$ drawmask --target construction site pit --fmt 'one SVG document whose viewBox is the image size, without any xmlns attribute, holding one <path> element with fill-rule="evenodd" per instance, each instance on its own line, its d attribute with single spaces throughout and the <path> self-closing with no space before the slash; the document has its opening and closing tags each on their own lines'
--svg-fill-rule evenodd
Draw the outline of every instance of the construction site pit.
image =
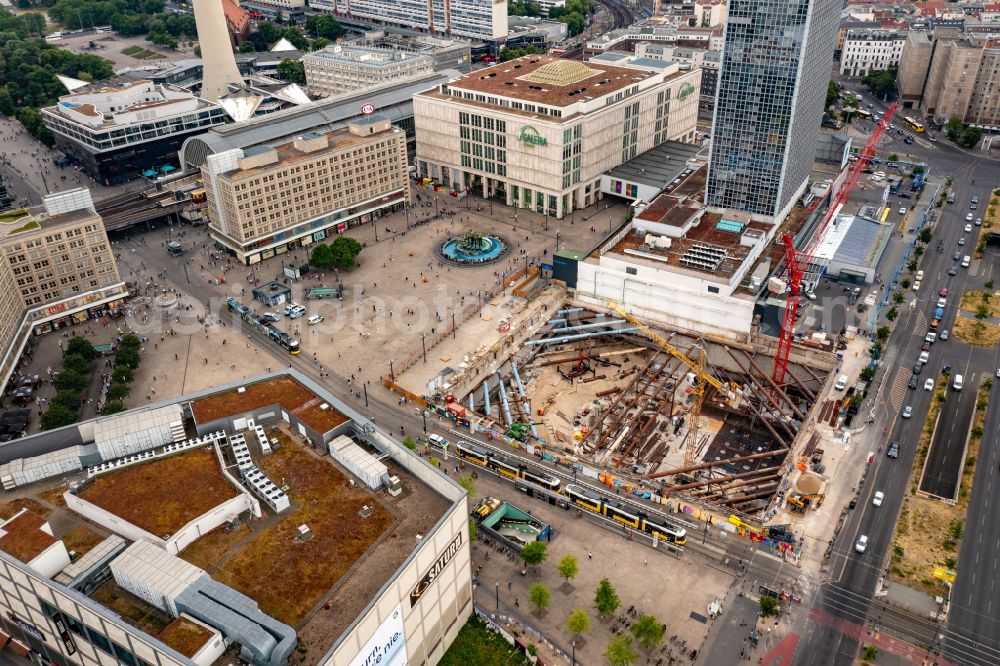
<svg viewBox="0 0 1000 666">
<path fill-rule="evenodd" d="M 781 387 L 772 380 L 775 339 L 738 341 L 666 330 L 651 330 L 629 316 L 564 305 L 550 313 L 507 358 L 500 358 L 476 374 L 466 372 L 431 396 L 438 402 L 457 401 L 468 410 L 469 418 L 567 460 L 604 470 L 665 496 L 682 497 L 759 518 L 791 488 L 792 477 L 783 485 L 786 475 L 801 473 L 797 458 L 808 453 L 790 454 L 803 438 L 797 436 L 837 363 L 833 353 L 794 349 Z M 822 477 L 800 479 L 801 484 L 823 486 Z M 702 393 L 700 417 L 696 418 L 698 392 Z"/>
</svg>

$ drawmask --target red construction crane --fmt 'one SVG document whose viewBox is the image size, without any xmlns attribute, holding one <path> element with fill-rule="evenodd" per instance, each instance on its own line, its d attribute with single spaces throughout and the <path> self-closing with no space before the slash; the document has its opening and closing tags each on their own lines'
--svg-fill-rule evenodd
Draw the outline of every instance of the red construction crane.
<svg viewBox="0 0 1000 666">
<path fill-rule="evenodd" d="M 856 160 L 851 167 L 841 188 L 831 197 L 831 201 L 809 242 L 802 251 L 796 251 L 792 237 L 785 233 L 782 238 L 785 245 L 785 273 L 787 274 L 786 305 L 772 376 L 773 381 L 778 387 L 782 387 L 786 372 L 789 356 L 794 334 L 795 322 L 802 285 L 802 279 L 815 250 L 823 240 L 829 225 L 845 203 L 873 157 L 879 140 L 891 121 L 898 106 L 894 103 L 886 112 L 859 153 Z M 813 207 L 818 206 L 818 201 Z"/>
</svg>

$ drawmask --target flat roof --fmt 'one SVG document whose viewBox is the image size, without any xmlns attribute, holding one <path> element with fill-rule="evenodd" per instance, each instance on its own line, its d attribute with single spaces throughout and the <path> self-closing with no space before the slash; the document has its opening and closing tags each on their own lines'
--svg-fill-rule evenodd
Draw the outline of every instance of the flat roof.
<svg viewBox="0 0 1000 666">
<path fill-rule="evenodd" d="M 547 55 L 530 55 L 472 72 L 448 84 L 449 88 L 516 98 L 520 100 L 555 106 L 568 106 L 589 98 L 597 98 L 631 86 L 653 76 L 651 72 L 590 62 L 586 63 Z"/>
<path fill-rule="evenodd" d="M 344 127 L 351 121 L 361 116 L 361 105 L 369 103 L 396 124 L 412 115 L 412 99 L 415 94 L 446 82 L 460 75 L 455 69 L 440 72 L 431 72 L 333 96 L 237 123 L 218 125 L 185 140 L 181 151 L 184 162 L 199 166 L 204 163 L 205 155 L 219 153 L 232 149 L 283 142 L 307 130 L 324 130 Z"/>
<path fill-rule="evenodd" d="M 702 148 L 698 145 L 673 141 L 666 141 L 609 171 L 608 175 L 614 178 L 661 189 L 680 177 L 689 169 L 693 169 L 687 162 L 696 157 Z"/>
<path fill-rule="evenodd" d="M 229 499 L 237 496 L 238 492 L 223 475 L 214 452 L 202 448 L 105 473 L 95 477 L 92 483 L 76 493 L 79 497 L 120 517 L 158 537 L 165 537 L 176 532 L 189 522 Z"/>
<path fill-rule="evenodd" d="M 0 528 L 4 534 L 0 538 L 0 549 L 23 563 L 28 564 L 55 543 L 56 539 L 41 529 L 48 522 L 40 516 L 29 510 L 25 510 L 5 523 Z"/>
<path fill-rule="evenodd" d="M 348 420 L 346 416 L 325 402 L 300 383 L 287 376 L 281 376 L 241 386 L 242 392 L 236 389 L 214 394 L 197 400 L 192 403 L 192 411 L 197 422 L 205 423 L 231 415 L 252 411 L 271 404 L 279 404 L 318 432 L 325 433 Z"/>
</svg>

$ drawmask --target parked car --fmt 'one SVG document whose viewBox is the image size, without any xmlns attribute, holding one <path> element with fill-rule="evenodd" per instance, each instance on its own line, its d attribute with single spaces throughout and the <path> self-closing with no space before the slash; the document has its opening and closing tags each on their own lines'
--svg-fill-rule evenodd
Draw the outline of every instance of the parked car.
<svg viewBox="0 0 1000 666">
<path fill-rule="evenodd" d="M 920 280 L 916 280 L 912 286 L 912 290 L 915 292 L 919 291 L 921 284 L 922 284 Z"/>
<path fill-rule="evenodd" d="M 325 318 L 324 316 L 316 314 L 309 317 L 307 321 L 308 325 L 315 325 L 321 323 Z"/>
<path fill-rule="evenodd" d="M 280 316 L 274 313 L 270 312 L 264 312 L 261 318 L 265 321 L 271 322 L 275 322 L 280 321 Z"/>
</svg>

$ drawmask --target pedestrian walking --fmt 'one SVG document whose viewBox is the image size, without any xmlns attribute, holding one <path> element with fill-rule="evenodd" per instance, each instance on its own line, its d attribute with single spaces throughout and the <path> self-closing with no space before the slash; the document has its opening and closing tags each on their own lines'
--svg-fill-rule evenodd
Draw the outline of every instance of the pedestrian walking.
<svg viewBox="0 0 1000 666">
<path fill-rule="evenodd" d="M 592 552 L 590 551 L 588 551 L 588 559 L 592 559 Z"/>
</svg>

